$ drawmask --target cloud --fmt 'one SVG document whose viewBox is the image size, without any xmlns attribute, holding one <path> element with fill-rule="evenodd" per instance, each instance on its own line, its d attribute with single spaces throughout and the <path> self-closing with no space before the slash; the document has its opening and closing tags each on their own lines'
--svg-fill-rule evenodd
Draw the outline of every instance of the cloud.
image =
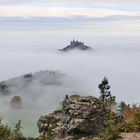
<svg viewBox="0 0 140 140">
<path fill-rule="evenodd" d="M 109 4 L 111 3 L 118 4 L 116 3 L 121 4 L 123 3 L 126 4 L 132 3 L 130 4 L 136 4 L 140 3 L 140 1 L 138 0 L 116 0 L 118 1 L 110 0 L 99 0 L 101 1 L 96 0 L 92 1 L 94 0 L 87 0 L 89 1 L 85 0 L 76 0 L 78 1 L 73 0 L 69 1 L 63 0 L 46 0 L 48 1 L 44 0 L 39 0 L 41 1 L 35 0 L 23 0 L 25 1 L 21 0 L 0 0 L 1 5 L 2 4 L 6 4 L 13 3 L 13 4 L 18 3 L 36 3 L 34 2 L 43 3 L 66 3 L 64 4 L 68 3 L 67 4 L 73 3 L 77 4 L 75 3 L 88 3 L 90 6 L 90 3 L 97 3 L 95 2 L 100 3 L 104 3 Z"/>
<path fill-rule="evenodd" d="M 106 17 L 107 13 L 109 13 L 108 15 L 114 15 L 118 14 L 116 12 L 121 15 L 127 15 L 127 11 L 131 12 L 132 14 L 132 11 L 139 12 L 140 12 L 139 8 L 140 2 L 139 0 L 119 0 L 115 1 L 111 0 L 87 0 L 73 0 L 69 1 L 63 0 L 39 0 L 41 1 L 35 0 L 0 0 L 0 16 L 11 16 L 9 15 L 16 16 L 20 15 L 25 16 L 35 15 L 38 16 L 49 16 L 54 15 L 59 16 L 59 15 L 63 16 L 72 15 L 80 15 L 90 16 L 97 15 L 97 16 L 102 14 L 103 16 L 105 15 Z M 126 11 L 126 13 L 124 14 L 122 14 L 122 11 Z M 101 10 L 94 10 L 96 9 L 102 9 L 102 12 L 99 11 Z M 114 13 L 115 9 L 117 11 Z M 128 16 L 130 14 L 129 12 Z M 106 9 L 108 10 L 103 10 Z M 111 11 L 106 11 L 109 10 Z"/>
<path fill-rule="evenodd" d="M 21 0 L 0 0 L 0 5 L 29 5 L 46 6 L 55 6 L 53 7 L 57 6 L 72 7 L 91 7 L 91 8 L 95 7 L 102 8 L 100 7 L 108 8 L 106 7 L 111 8 L 122 8 L 137 9 L 138 11 L 140 2 L 139 0 L 116 0 L 118 1 L 110 0 L 93 0 L 95 1 L 91 0 L 75 0 L 77 1 L 73 0 L 69 1 L 65 0 L 38 0 L 40 1 L 36 0 L 23 0 L 25 1 Z"/>
<path fill-rule="evenodd" d="M 20 16 L 24 17 L 29 16 L 50 16 L 57 17 L 55 16 L 62 17 L 77 16 L 81 16 L 97 17 L 101 17 L 117 15 L 135 16 L 140 15 L 140 12 L 130 11 L 126 11 L 110 10 L 106 9 L 90 8 L 81 8 L 77 7 L 73 8 L 69 7 L 46 7 L 28 6 L 0 6 L 0 16 L 3 17 L 7 16 L 9 17 L 16 16 Z"/>
</svg>

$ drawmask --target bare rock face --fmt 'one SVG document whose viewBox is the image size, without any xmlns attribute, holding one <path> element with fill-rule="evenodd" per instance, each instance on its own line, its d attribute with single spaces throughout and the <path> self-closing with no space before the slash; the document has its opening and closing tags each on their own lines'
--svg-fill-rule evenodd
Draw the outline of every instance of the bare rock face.
<svg viewBox="0 0 140 140">
<path fill-rule="evenodd" d="M 22 107 L 22 100 L 20 96 L 13 96 L 11 99 L 10 104 L 13 109 L 21 109 Z"/>
<path fill-rule="evenodd" d="M 84 97 L 86 96 L 73 95 L 69 97 L 66 95 L 62 105 L 62 110 L 58 111 L 55 111 L 55 112 L 45 116 L 40 117 L 37 124 L 40 132 L 47 132 L 48 129 L 51 128 L 51 132 L 54 136 L 59 137 L 76 137 L 77 135 L 80 136 L 98 135 L 101 131 L 104 125 L 106 116 L 105 118 L 106 112 L 105 114 L 104 106 L 100 101 L 99 99 L 92 96 L 90 96 Z"/>
</svg>

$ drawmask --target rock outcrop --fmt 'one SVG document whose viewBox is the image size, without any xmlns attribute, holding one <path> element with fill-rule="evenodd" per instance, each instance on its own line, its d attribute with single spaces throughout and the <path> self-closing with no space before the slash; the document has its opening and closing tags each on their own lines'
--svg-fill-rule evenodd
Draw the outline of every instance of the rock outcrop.
<svg viewBox="0 0 140 140">
<path fill-rule="evenodd" d="M 13 96 L 11 99 L 10 104 L 13 109 L 21 109 L 22 107 L 22 100 L 20 96 Z"/>
<path fill-rule="evenodd" d="M 66 52 L 72 50 L 80 50 L 84 51 L 87 50 L 91 50 L 92 48 L 88 46 L 87 47 L 84 43 L 77 40 L 76 41 L 74 40 L 69 43 L 71 44 L 62 49 L 59 49 L 59 51 L 63 51 Z"/>
<path fill-rule="evenodd" d="M 37 123 L 38 124 L 39 132 L 49 132 L 47 131 L 51 129 L 51 134 L 55 136 L 56 137 L 58 137 L 66 139 L 66 138 L 70 140 L 76 137 L 79 137 L 77 138 L 75 139 L 80 139 L 79 136 L 83 136 L 98 135 L 101 131 L 104 125 L 105 120 L 106 116 L 105 118 L 106 112 L 105 114 L 104 106 L 100 101 L 99 99 L 92 96 L 90 96 L 84 97 L 86 96 L 73 95 L 69 97 L 67 95 L 62 103 L 62 110 L 59 110 L 54 112 L 50 114 L 45 116 L 41 116 Z"/>
</svg>

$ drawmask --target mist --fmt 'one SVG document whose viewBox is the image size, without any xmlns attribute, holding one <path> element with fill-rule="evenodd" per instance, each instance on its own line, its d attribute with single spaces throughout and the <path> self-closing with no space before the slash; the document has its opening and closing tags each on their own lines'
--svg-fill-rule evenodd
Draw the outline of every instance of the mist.
<svg viewBox="0 0 140 140">
<path fill-rule="evenodd" d="M 140 97 L 139 93 L 140 89 L 139 85 L 140 81 L 139 70 L 140 72 L 140 43 L 139 39 L 140 35 L 140 20 L 133 20 L 129 19 L 125 20 L 92 20 L 88 21 L 87 19 L 78 21 L 72 20 L 62 19 L 59 21 L 53 18 L 53 22 L 44 21 L 35 23 L 31 21 L 29 22 L 16 22 L 16 25 L 12 20 L 10 23 L 5 21 L 0 23 L 0 62 L 1 66 L 0 71 L 0 81 L 6 81 L 11 78 L 12 84 L 15 77 L 23 76 L 24 74 L 38 72 L 43 70 L 56 71 L 66 76 L 60 78 L 56 77 L 53 81 L 60 80 L 61 84 L 57 85 L 54 84 L 45 86 L 39 82 L 33 83 L 29 86 L 25 86 L 17 84 L 17 88 L 15 84 L 11 90 L 12 95 L 6 96 L 1 95 L 2 102 L 0 104 L 0 116 L 4 118 L 4 121 L 10 123 L 11 125 L 20 119 L 22 120 L 25 128 L 23 131 L 26 135 L 38 135 L 37 131 L 36 122 L 39 117 L 58 108 L 59 102 L 61 102 L 66 94 L 78 93 L 84 95 L 88 95 L 99 96 L 98 84 L 99 84 L 105 75 L 109 79 L 112 94 L 116 96 L 118 101 L 124 101 L 128 103 L 140 103 L 139 99 Z M 85 52 L 78 51 L 74 51 L 66 53 L 59 52 L 58 50 L 68 45 L 73 38 L 83 41 L 87 45 L 93 48 L 93 50 Z M 17 95 L 22 97 L 23 107 L 21 110 L 16 110 L 9 108 L 9 103 L 12 96 Z M 34 128 L 31 133 L 29 134 L 28 129 Z M 53 79 L 45 77 L 49 81 Z"/>
</svg>

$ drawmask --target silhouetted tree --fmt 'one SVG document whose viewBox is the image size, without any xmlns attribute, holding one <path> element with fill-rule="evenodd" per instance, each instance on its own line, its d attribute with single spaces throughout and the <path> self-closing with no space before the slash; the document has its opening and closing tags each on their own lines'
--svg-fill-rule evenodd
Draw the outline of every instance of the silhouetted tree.
<svg viewBox="0 0 140 140">
<path fill-rule="evenodd" d="M 116 103 L 115 102 L 115 96 L 112 96 L 111 91 L 110 93 L 110 88 L 111 88 L 109 84 L 108 80 L 105 76 L 102 81 L 99 85 L 98 87 L 100 91 L 100 98 L 99 96 L 100 99 L 104 104 L 108 110 L 110 112 L 111 112 L 112 104 Z"/>
<path fill-rule="evenodd" d="M 104 103 L 107 99 L 110 99 L 111 102 L 115 100 L 115 96 L 111 96 L 110 87 L 108 80 L 106 77 L 104 77 L 101 83 L 100 83 L 98 87 L 100 91 L 100 95 L 101 93 L 100 98 Z"/>
</svg>

